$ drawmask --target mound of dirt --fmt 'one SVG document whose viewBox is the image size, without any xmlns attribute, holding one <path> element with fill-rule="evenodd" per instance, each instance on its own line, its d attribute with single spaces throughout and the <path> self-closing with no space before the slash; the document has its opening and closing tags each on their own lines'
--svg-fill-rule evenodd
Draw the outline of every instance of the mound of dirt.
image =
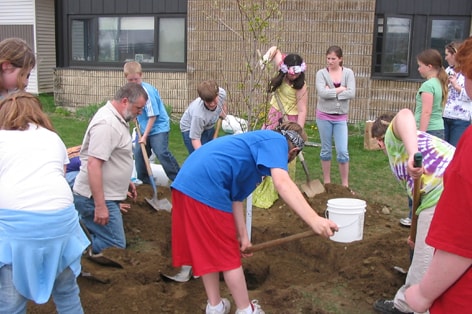
<svg viewBox="0 0 472 314">
<path fill-rule="evenodd" d="M 382 213 L 383 204 L 374 204 L 367 202 L 363 239 L 352 243 L 340 243 L 317 236 L 313 236 L 256 252 L 253 256 L 242 260 L 251 299 L 257 299 L 266 313 L 373 313 L 372 304 L 377 298 L 392 298 L 397 290 L 404 282 L 405 276 L 392 268 L 397 265 L 407 270 L 409 263 L 407 242 L 408 229 L 401 227 L 393 217 Z M 126 250 L 107 249 L 105 255 L 122 264 L 121 268 L 100 265 L 84 257 L 82 265 L 86 276 L 78 277 L 82 303 L 86 313 L 205 313 L 206 297 L 201 279 L 193 279 L 185 283 L 169 282 L 162 279 L 161 274 L 176 274 L 179 269 L 172 268 L 171 257 L 171 214 L 164 211 L 154 211 L 143 198 L 152 196 L 151 186 L 143 185 L 138 187 L 139 199 L 124 216 L 128 246 Z M 280 198 L 270 209 L 253 208 L 252 243 L 256 244 L 306 231 L 308 227 Z M 329 185 L 326 192 L 307 200 L 319 215 L 324 215 L 328 199 L 344 197 L 363 199 L 362 195 L 353 195 L 344 187 L 337 185 Z M 53 301 L 43 305 L 28 304 L 28 313 L 54 313 L 55 309 Z M 222 282 L 222 295 L 232 302 L 232 314 L 235 307 L 226 285 Z M 170 189 L 159 187 L 159 198 L 170 198 Z"/>
</svg>

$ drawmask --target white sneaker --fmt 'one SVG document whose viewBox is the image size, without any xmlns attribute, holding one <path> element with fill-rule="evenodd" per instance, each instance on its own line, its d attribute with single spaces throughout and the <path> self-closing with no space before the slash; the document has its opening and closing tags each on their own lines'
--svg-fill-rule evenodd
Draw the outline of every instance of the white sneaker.
<svg viewBox="0 0 472 314">
<path fill-rule="evenodd" d="M 265 314 L 265 312 L 260 308 L 262 307 L 258 304 L 258 300 L 253 300 L 252 299 L 251 304 L 253 308 L 253 314 Z M 234 313 L 237 314 L 246 314 L 244 310 L 238 310 Z"/>
<path fill-rule="evenodd" d="M 210 305 L 211 304 L 207 303 L 206 311 L 206 314 L 227 314 L 230 312 L 231 306 L 231 305 L 228 299 L 224 298 L 221 299 L 221 300 L 223 304 L 223 309 L 224 310 L 220 311 L 214 309 L 210 309 Z"/>
<path fill-rule="evenodd" d="M 403 218 L 400 219 L 400 224 L 404 226 L 410 227 L 411 225 L 411 218 L 407 217 Z"/>
</svg>

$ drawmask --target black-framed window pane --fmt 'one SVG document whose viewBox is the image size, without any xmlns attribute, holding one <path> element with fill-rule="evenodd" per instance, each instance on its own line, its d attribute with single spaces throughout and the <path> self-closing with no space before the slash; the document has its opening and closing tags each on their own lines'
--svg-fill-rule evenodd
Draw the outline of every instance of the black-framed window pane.
<svg viewBox="0 0 472 314">
<path fill-rule="evenodd" d="M 174 62 L 181 63 L 185 62 L 185 18 L 159 18 L 159 62 Z"/>
<path fill-rule="evenodd" d="M 460 41 L 467 36 L 467 21 L 463 20 L 441 19 L 431 19 L 431 27 L 430 44 L 431 48 L 437 49 L 444 56 L 445 46 L 451 42 L 456 41 Z M 444 59 L 444 66 L 447 67 L 447 63 Z"/>
<path fill-rule="evenodd" d="M 410 18 L 398 17 L 386 17 L 384 25 L 384 35 L 383 52 L 381 72 L 385 74 L 408 74 L 409 72 L 408 66 L 409 62 L 410 54 L 409 55 L 411 39 L 410 37 L 412 24 Z"/>
<path fill-rule="evenodd" d="M 122 62 L 131 60 L 135 60 L 144 63 L 153 63 L 155 59 L 154 46 L 154 17 L 100 17 L 98 20 L 98 46 L 99 50 L 98 57 L 98 62 Z"/>
<path fill-rule="evenodd" d="M 84 19 L 86 20 L 72 20 L 71 27 L 71 48 L 72 54 L 71 58 L 75 61 L 94 61 L 93 41 L 93 34 L 90 20 Z"/>
</svg>

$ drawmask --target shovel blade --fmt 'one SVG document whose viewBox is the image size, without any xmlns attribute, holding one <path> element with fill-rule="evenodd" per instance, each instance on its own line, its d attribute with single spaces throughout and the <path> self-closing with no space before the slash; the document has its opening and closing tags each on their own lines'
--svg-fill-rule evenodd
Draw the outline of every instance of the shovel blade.
<svg viewBox="0 0 472 314">
<path fill-rule="evenodd" d="M 306 195 L 310 198 L 314 197 L 318 194 L 324 193 L 325 191 L 325 189 L 322 183 L 318 180 L 312 180 L 310 181 L 305 183 L 301 185 L 301 188 Z"/>
<path fill-rule="evenodd" d="M 164 210 L 171 213 L 172 205 L 166 198 L 160 200 L 155 197 L 151 198 L 145 198 L 146 202 L 157 211 L 162 210 Z"/>
<path fill-rule="evenodd" d="M 91 254 L 91 250 L 88 254 L 88 259 L 98 264 L 103 266 L 119 268 L 123 268 L 123 265 L 117 261 L 114 260 L 114 259 L 107 257 L 102 254 Z"/>
</svg>

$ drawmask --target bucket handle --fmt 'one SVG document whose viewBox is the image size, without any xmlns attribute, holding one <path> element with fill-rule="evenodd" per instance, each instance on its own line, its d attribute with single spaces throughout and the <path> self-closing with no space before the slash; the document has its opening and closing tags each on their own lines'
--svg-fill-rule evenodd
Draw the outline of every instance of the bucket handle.
<svg viewBox="0 0 472 314">
<path fill-rule="evenodd" d="M 345 225 L 338 225 L 338 229 L 340 229 L 348 227 L 353 225 L 359 220 L 354 220 L 354 221 Z M 329 219 L 329 215 L 328 210 L 325 210 L 325 218 L 328 219 Z"/>
</svg>

